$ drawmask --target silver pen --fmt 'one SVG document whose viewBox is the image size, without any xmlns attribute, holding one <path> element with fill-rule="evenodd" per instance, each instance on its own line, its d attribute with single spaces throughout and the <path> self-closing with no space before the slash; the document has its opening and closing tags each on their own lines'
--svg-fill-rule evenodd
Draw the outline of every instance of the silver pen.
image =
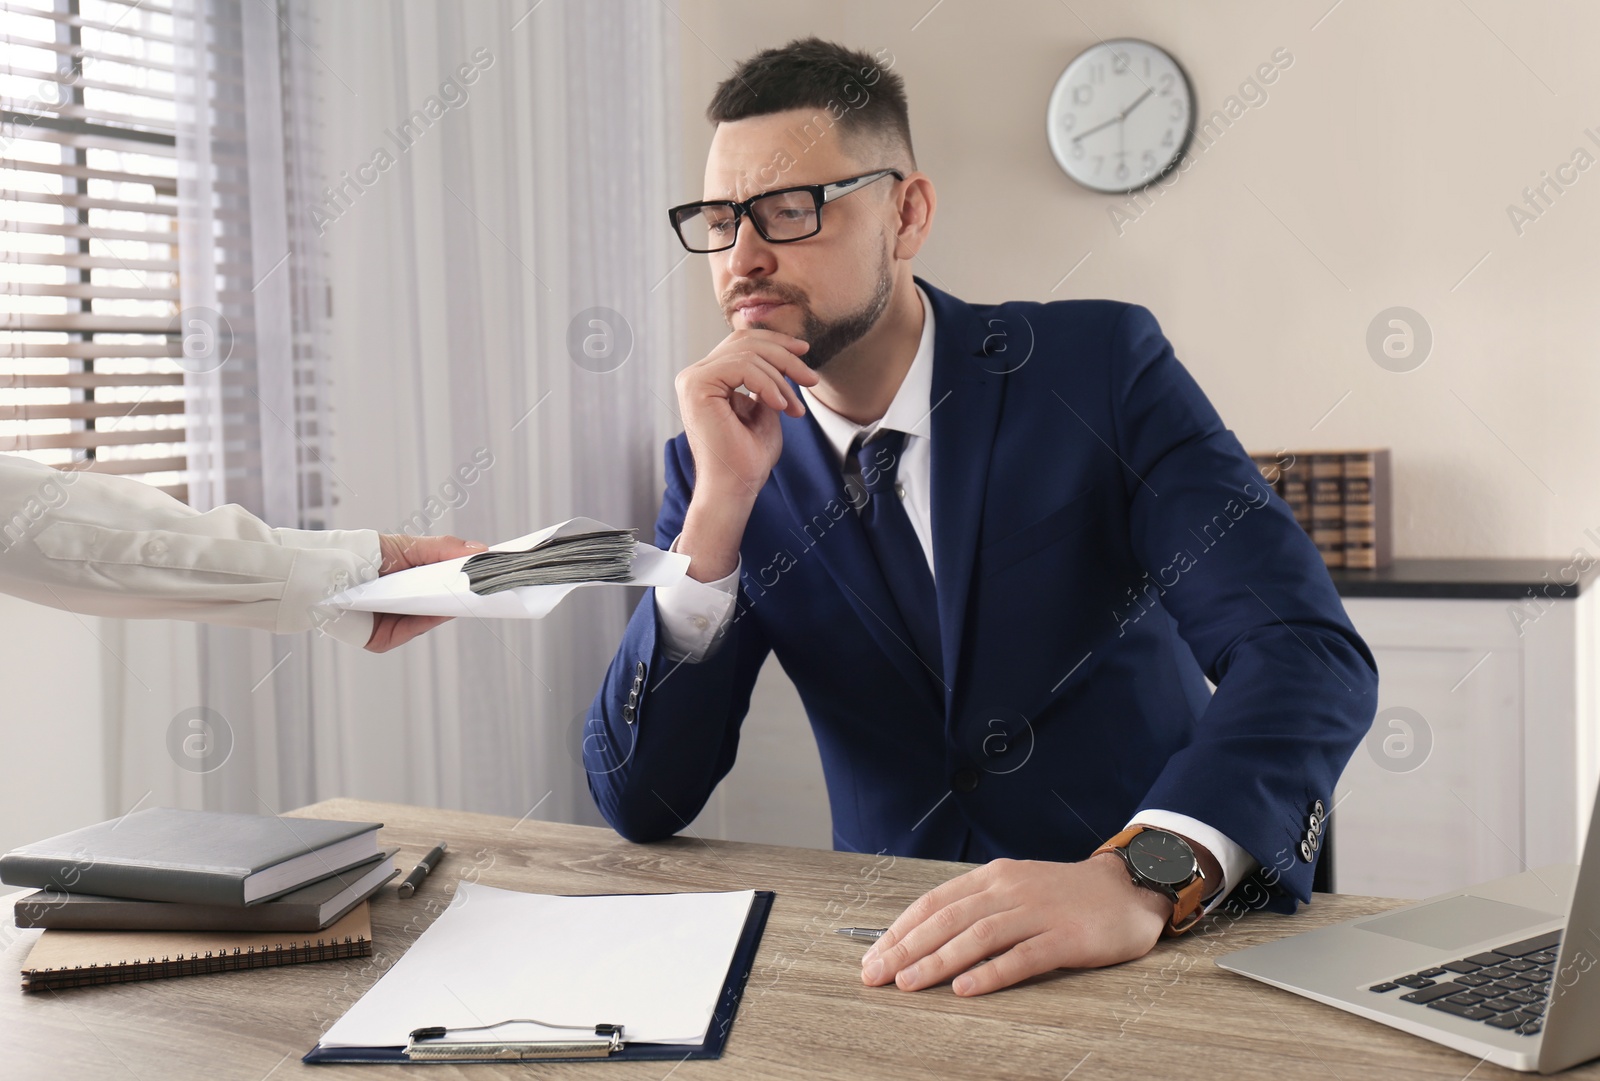
<svg viewBox="0 0 1600 1081">
<path fill-rule="evenodd" d="M 864 928 L 854 927 L 836 928 L 833 933 L 853 938 L 862 938 L 874 940 L 880 939 L 886 933 L 887 929 Z"/>
</svg>

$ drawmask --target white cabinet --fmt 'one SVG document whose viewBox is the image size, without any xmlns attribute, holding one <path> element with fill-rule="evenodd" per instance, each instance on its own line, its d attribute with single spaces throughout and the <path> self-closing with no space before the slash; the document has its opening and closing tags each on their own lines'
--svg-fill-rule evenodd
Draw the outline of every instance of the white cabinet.
<svg viewBox="0 0 1600 1081">
<path fill-rule="evenodd" d="M 1418 898 L 1545 864 L 1576 861 L 1600 774 L 1597 758 L 1594 677 L 1596 603 L 1592 592 L 1568 589 L 1560 599 L 1516 600 L 1508 583 L 1461 583 L 1460 593 L 1491 593 L 1491 598 L 1345 597 L 1346 610 L 1378 660 L 1380 679 L 1377 719 L 1363 747 L 1357 749 L 1336 788 L 1333 819 L 1333 888 L 1339 892 Z M 1339 575 L 1342 592 L 1351 586 Z"/>
</svg>

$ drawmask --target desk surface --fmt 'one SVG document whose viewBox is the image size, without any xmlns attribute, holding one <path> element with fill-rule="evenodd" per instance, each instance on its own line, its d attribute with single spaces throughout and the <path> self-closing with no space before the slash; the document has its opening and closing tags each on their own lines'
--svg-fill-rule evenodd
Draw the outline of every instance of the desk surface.
<svg viewBox="0 0 1600 1081">
<path fill-rule="evenodd" d="M 943 987 L 912 993 L 860 984 L 861 944 L 831 934 L 835 926 L 884 926 L 922 892 L 965 869 L 965 865 L 681 837 L 648 846 L 631 845 L 608 830 L 343 799 L 315 804 L 294 814 L 386 822 L 381 843 L 401 846 L 406 870 L 439 839 L 449 839 L 452 852 L 409 901 L 385 887 L 373 902 L 374 957 L 27 995 L 20 992 L 20 961 L 37 933 L 12 927 L 9 900 L 0 907 L 0 1030 L 5 1033 L 0 1072 L 10 1079 L 278 1079 L 299 1074 L 328 1079 L 415 1075 L 425 1078 L 577 1077 L 597 1081 L 675 1078 L 984 1078 L 1095 1079 L 1335 1077 L 1477 1079 L 1523 1076 L 1416 1038 L 1217 969 L 1210 960 L 1221 953 L 1400 904 L 1395 900 L 1325 895 L 1293 917 L 1262 913 L 1207 925 L 1135 962 L 1104 970 L 1052 973 L 991 996 L 962 1000 Z M 513 1065 L 305 1066 L 299 1060 L 325 1029 L 389 967 L 438 913 L 462 877 L 501 887 L 549 894 L 769 888 L 778 896 L 725 1052 L 720 1060 Z M 1600 1063 L 1567 1075 L 1600 1078 Z"/>
</svg>

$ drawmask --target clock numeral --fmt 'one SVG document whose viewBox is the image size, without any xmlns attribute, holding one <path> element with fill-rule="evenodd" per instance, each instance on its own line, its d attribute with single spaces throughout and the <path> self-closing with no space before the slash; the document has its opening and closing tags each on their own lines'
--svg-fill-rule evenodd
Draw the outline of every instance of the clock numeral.
<svg viewBox="0 0 1600 1081">
<path fill-rule="evenodd" d="M 1085 151 L 1081 142 L 1073 142 L 1070 154 L 1073 160 L 1082 160 L 1085 156 Z"/>
<path fill-rule="evenodd" d="M 1154 170 L 1156 163 L 1154 152 L 1151 150 L 1145 150 L 1141 156 L 1141 162 L 1145 176 Z"/>
<path fill-rule="evenodd" d="M 1060 124 L 1060 130 L 1065 134 L 1070 133 L 1075 127 L 1076 117 L 1074 113 L 1066 113 L 1061 117 Z"/>
<path fill-rule="evenodd" d="M 1158 93 L 1163 96 L 1169 95 L 1174 84 L 1174 75 L 1170 71 L 1161 75 L 1158 82 Z"/>
<path fill-rule="evenodd" d="M 1181 120 L 1185 117 L 1187 110 L 1184 102 L 1179 98 L 1174 98 L 1172 102 L 1169 119 L 1174 120 Z"/>
<path fill-rule="evenodd" d="M 1174 130 L 1170 128 L 1165 132 L 1161 145 L 1164 147 L 1170 148 L 1175 147 Z"/>
<path fill-rule="evenodd" d="M 1124 181 L 1128 180 L 1131 174 L 1126 162 L 1120 162 L 1117 167 L 1115 173 L 1118 180 Z"/>
<path fill-rule="evenodd" d="M 1073 86 L 1072 92 L 1073 104 L 1077 106 L 1081 106 L 1091 104 L 1093 97 L 1093 87 L 1086 83 Z"/>
<path fill-rule="evenodd" d="M 1113 74 L 1120 75 L 1125 74 L 1129 68 L 1129 57 L 1124 53 L 1114 53 L 1112 68 Z"/>
</svg>

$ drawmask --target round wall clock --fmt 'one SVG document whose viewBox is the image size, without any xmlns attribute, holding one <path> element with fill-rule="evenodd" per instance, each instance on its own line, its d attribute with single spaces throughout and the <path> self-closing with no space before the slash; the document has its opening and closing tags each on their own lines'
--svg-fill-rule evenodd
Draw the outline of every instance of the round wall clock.
<svg viewBox="0 0 1600 1081">
<path fill-rule="evenodd" d="M 1188 78 L 1176 60 L 1160 47 L 1138 39 L 1114 39 L 1094 45 L 1072 60 L 1055 84 L 1047 110 L 1047 133 L 1053 155 L 1069 177 L 1093 191 L 1122 194 L 1138 190 L 1161 178 L 1181 160 L 1192 135 L 1194 96 Z"/>
</svg>

